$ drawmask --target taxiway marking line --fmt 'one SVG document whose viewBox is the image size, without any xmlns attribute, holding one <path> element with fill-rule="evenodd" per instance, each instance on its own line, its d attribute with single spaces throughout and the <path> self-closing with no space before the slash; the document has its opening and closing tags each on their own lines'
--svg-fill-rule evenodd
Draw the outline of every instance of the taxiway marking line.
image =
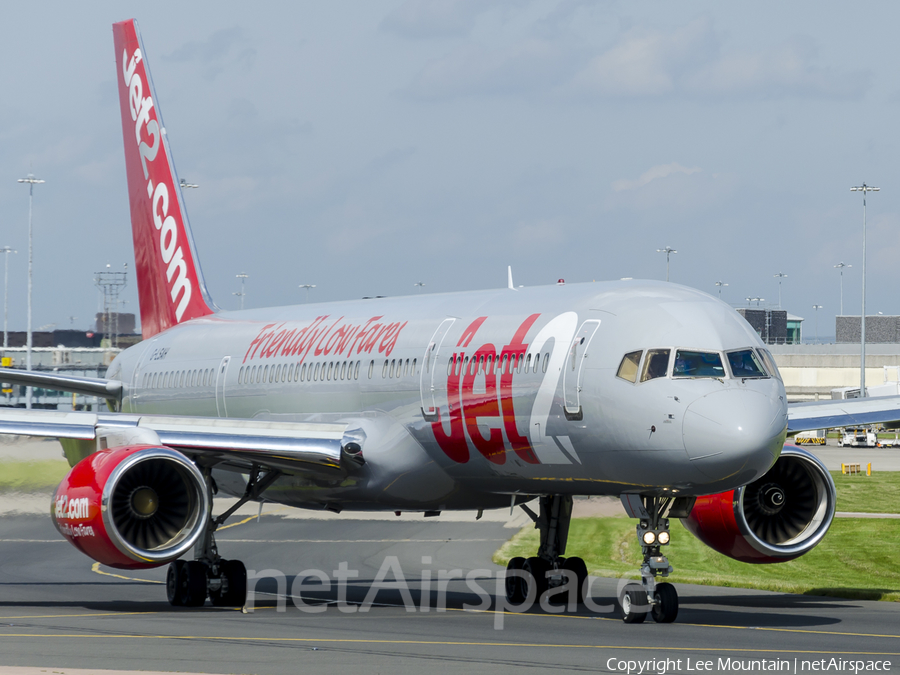
<svg viewBox="0 0 900 675">
<path fill-rule="evenodd" d="M 160 635 L 112 634 L 106 635 L 58 634 L 0 633 L 0 638 L 23 638 L 104 639 L 127 639 L 191 641 L 196 640 L 258 642 L 284 642 L 334 644 L 370 644 L 479 647 L 515 647 L 577 649 L 590 649 L 595 650 L 606 649 L 692 652 L 787 653 L 784 649 L 762 649 L 758 647 L 738 648 L 655 646 L 639 645 L 600 645 L 576 644 L 457 641 L 418 640 L 396 640 L 353 638 L 310 638 L 280 637 Z M 864 656 L 900 656 L 900 653 L 858 651 L 789 650 L 794 654 Z"/>
<path fill-rule="evenodd" d="M 155 584 L 165 584 L 166 582 L 155 580 L 150 580 L 130 577 L 113 573 L 106 572 L 99 569 L 101 564 L 98 562 L 94 562 L 91 567 L 92 571 L 100 575 L 107 576 L 130 581 L 138 581 Z"/>
<path fill-rule="evenodd" d="M 271 540 L 249 539 L 217 539 L 217 542 L 242 543 L 271 544 L 317 543 L 321 543 L 325 544 L 330 543 L 451 543 L 496 542 L 507 541 L 506 539 L 500 538 L 449 539 L 327 539 L 275 539 Z"/>
</svg>

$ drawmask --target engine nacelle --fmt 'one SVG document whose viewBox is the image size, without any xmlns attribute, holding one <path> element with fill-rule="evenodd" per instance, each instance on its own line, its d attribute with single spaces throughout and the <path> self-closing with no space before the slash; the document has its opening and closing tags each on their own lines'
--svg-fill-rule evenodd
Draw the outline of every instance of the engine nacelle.
<svg viewBox="0 0 900 675">
<path fill-rule="evenodd" d="M 58 486 L 51 507 L 51 516 L 58 531 L 77 548 L 96 561 L 112 567 L 134 569 L 156 567 L 178 558 L 190 549 L 201 535 L 210 513 L 209 498 L 204 479 L 197 467 L 181 453 L 170 448 L 144 445 L 115 448 L 91 454 L 76 465 Z"/>
<path fill-rule="evenodd" d="M 739 561 L 751 563 L 768 563 L 785 562 L 800 557 L 815 547 L 828 531 L 835 513 L 836 495 L 835 486 L 830 474 L 820 460 L 810 453 L 796 446 L 785 446 L 779 458 L 766 474 L 752 483 L 728 492 L 698 498 L 689 517 L 683 521 L 688 530 L 709 547 Z"/>
</svg>

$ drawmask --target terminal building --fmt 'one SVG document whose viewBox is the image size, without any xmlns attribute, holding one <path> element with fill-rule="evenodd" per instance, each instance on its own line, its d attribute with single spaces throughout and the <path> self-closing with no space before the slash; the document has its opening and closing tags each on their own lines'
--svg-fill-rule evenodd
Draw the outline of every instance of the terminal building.
<svg viewBox="0 0 900 675">
<path fill-rule="evenodd" d="M 100 313 L 97 317 L 95 329 L 88 331 L 71 330 L 32 331 L 32 369 L 36 371 L 61 372 L 71 375 L 89 377 L 105 377 L 108 368 L 117 354 L 124 348 L 140 341 L 140 334 L 135 333 L 135 318 L 133 314 L 121 314 L 116 318 Z M 105 403 L 96 397 L 79 395 L 40 388 L 32 388 L 32 408 L 58 410 L 97 410 L 106 408 Z M 3 367 L 26 368 L 26 331 L 12 331 L 7 334 L 9 346 L 5 349 L 0 345 L 0 355 Z M 4 385 L 0 389 L 0 407 L 25 407 L 25 387 Z M 127 329 L 127 333 L 110 333 L 102 330 L 108 323 L 111 327 L 116 322 L 120 330 Z"/>
</svg>

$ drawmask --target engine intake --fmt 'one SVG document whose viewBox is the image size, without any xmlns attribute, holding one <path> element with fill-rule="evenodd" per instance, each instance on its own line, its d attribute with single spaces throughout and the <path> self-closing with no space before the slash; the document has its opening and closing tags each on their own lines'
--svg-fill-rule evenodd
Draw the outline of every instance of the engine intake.
<svg viewBox="0 0 900 675">
<path fill-rule="evenodd" d="M 817 457 L 797 446 L 785 446 L 779 458 L 766 474 L 752 483 L 728 492 L 698 498 L 690 515 L 683 524 L 699 539 L 715 550 L 743 562 L 758 563 L 784 562 L 804 555 L 818 544 L 829 529 L 835 513 L 836 495 L 834 483 L 828 471 Z"/>
<path fill-rule="evenodd" d="M 57 489 L 51 509 L 55 525 L 64 537 L 90 557 L 108 566 L 132 569 L 158 566 L 180 557 L 197 542 L 209 517 L 209 500 L 204 479 L 195 465 L 181 453 L 169 448 L 153 446 L 134 446 L 113 449 L 92 454 L 77 464 Z"/>
</svg>

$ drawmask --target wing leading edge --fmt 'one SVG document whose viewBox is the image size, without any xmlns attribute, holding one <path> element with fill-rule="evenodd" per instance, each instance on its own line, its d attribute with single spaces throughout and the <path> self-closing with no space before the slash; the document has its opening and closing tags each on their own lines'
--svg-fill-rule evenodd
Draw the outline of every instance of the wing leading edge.
<svg viewBox="0 0 900 675">
<path fill-rule="evenodd" d="M 87 441 L 98 440 L 101 447 L 130 444 L 157 444 L 171 447 L 216 463 L 222 461 L 245 466 L 260 465 L 292 472 L 311 472 L 341 475 L 347 471 L 349 465 L 359 465 L 362 461 L 362 448 L 365 438 L 364 431 L 347 423 L 335 424 L 274 422 L 245 419 L 190 417 L 54 411 L 26 411 L 14 409 L 0 409 L 0 433 Z"/>
<path fill-rule="evenodd" d="M 788 436 L 803 431 L 841 427 L 865 426 L 875 424 L 889 424 L 900 422 L 900 396 L 892 397 L 873 397 L 861 399 L 830 400 L 813 402 L 789 404 L 788 411 Z"/>
</svg>

